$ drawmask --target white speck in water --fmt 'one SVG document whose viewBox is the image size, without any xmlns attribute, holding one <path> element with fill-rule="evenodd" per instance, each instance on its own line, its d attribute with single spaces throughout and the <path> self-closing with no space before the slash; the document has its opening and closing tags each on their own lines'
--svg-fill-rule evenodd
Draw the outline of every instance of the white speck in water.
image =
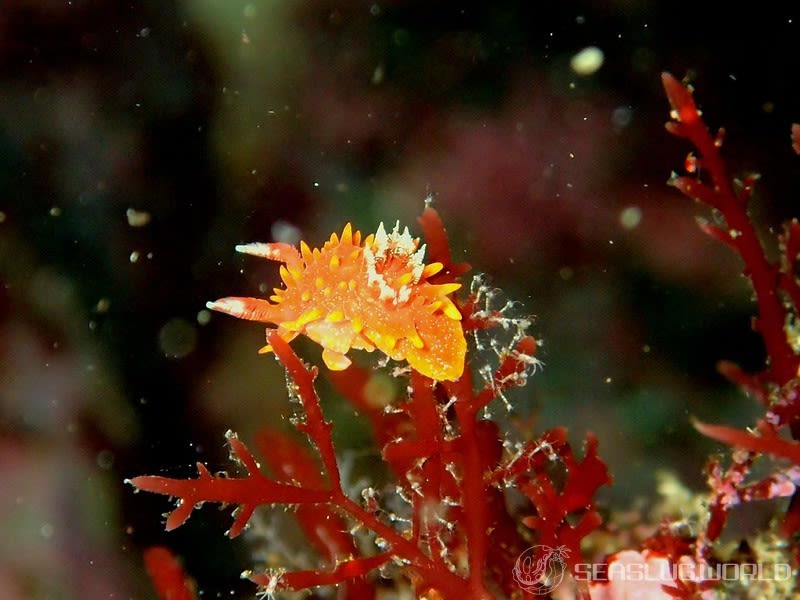
<svg viewBox="0 0 800 600">
<path fill-rule="evenodd" d="M 382 83 L 384 79 L 384 68 L 383 64 L 378 64 L 375 68 L 372 75 L 371 80 L 372 85 L 378 85 Z"/>
<path fill-rule="evenodd" d="M 109 310 L 110 306 L 110 300 L 106 297 L 99 299 L 95 306 L 95 311 L 100 314 L 105 313 Z"/>
<path fill-rule="evenodd" d="M 637 206 L 628 206 L 621 211 L 619 215 L 619 222 L 624 229 L 629 230 L 636 228 L 640 224 L 642 217 L 642 210 Z"/>
<path fill-rule="evenodd" d="M 627 127 L 631 123 L 632 117 L 632 109 L 628 106 L 621 106 L 614 109 L 611 119 L 613 125 L 620 128 Z"/>
<path fill-rule="evenodd" d="M 279 219 L 274 222 L 271 227 L 271 234 L 274 241 L 279 242 L 297 245 L 301 239 L 302 234 L 300 229 L 296 226 L 288 221 Z"/>
<path fill-rule="evenodd" d="M 602 65 L 604 61 L 604 54 L 602 50 L 595 46 L 590 46 L 583 49 L 573 56 L 570 61 L 570 65 L 573 71 L 579 75 L 586 76 L 594 74 Z"/>
<path fill-rule="evenodd" d="M 131 227 L 141 227 L 147 225 L 151 219 L 150 213 L 146 211 L 140 211 L 133 208 L 128 208 L 126 211 L 126 216 L 128 223 Z"/>
</svg>

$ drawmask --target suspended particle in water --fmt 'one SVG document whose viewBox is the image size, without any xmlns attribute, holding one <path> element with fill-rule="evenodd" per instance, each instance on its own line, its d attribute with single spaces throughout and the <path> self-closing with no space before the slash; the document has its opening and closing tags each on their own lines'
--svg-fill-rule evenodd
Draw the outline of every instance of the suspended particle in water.
<svg viewBox="0 0 800 600">
<path fill-rule="evenodd" d="M 636 206 L 628 206 L 621 211 L 619 215 L 619 222 L 624 229 L 629 230 L 636 228 L 642 220 L 642 211 L 640 207 Z"/>
<path fill-rule="evenodd" d="M 147 225 L 151 219 L 150 213 L 146 211 L 140 211 L 129 207 L 126 211 L 126 216 L 128 223 L 131 227 L 141 227 Z"/>
<path fill-rule="evenodd" d="M 301 230 L 295 225 L 285 220 L 279 219 L 274 222 L 271 227 L 271 234 L 274 241 L 295 245 L 299 244 L 302 236 Z"/>
<path fill-rule="evenodd" d="M 604 54 L 602 50 L 595 46 L 590 46 L 583 49 L 573 56 L 570 61 L 570 65 L 573 71 L 579 75 L 586 76 L 594 74 L 602 65 L 604 61 Z"/>
<path fill-rule="evenodd" d="M 110 307 L 110 301 L 107 297 L 103 297 L 97 302 L 95 306 L 95 310 L 98 314 L 102 314 L 107 313 Z"/>
<path fill-rule="evenodd" d="M 193 351 L 195 347 L 197 339 L 197 333 L 194 325 L 185 319 L 179 317 L 175 317 L 167 321 L 161 328 L 158 334 L 158 341 L 159 347 L 163 354 L 170 358 L 183 358 Z"/>
</svg>

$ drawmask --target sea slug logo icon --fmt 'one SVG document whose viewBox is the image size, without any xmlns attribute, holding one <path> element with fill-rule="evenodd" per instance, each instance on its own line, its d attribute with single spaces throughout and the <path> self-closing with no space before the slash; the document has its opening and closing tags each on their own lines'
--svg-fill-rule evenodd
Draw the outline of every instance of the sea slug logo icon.
<svg viewBox="0 0 800 600">
<path fill-rule="evenodd" d="M 567 565 L 565 559 L 569 554 L 569 549 L 562 545 L 555 548 L 544 545 L 538 545 L 527 548 L 518 558 L 512 572 L 513 578 L 523 590 L 536 595 L 545 595 L 554 590 L 561 583 Z"/>
</svg>

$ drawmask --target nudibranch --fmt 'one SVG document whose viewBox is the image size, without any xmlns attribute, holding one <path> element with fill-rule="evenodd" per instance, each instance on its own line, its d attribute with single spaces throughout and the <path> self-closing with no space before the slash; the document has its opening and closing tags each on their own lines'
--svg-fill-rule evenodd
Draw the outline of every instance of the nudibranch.
<svg viewBox="0 0 800 600">
<path fill-rule="evenodd" d="M 376 232 L 363 238 L 348 222 L 339 237 L 335 232 L 322 247 L 313 249 L 301 241 L 299 250 L 287 243 L 252 243 L 235 246 L 238 252 L 280 262 L 280 274 L 284 287 L 275 289 L 269 299 L 229 297 L 206 303 L 208 308 L 240 318 L 274 324 L 281 338 L 290 341 L 302 333 L 323 347 L 322 359 L 330 370 L 345 370 L 352 362 L 346 355 L 350 349 L 378 350 L 394 360 L 407 361 L 411 368 L 432 379 L 454 381 L 462 375 L 464 369 L 466 342 L 459 311 L 450 296 L 461 286 L 457 283 L 432 284 L 429 279 L 444 268 L 441 262 L 424 263 L 425 246 L 406 229 L 400 232 L 399 221 L 391 232 L 387 232 L 381 222 Z M 270 346 L 264 346 L 262 353 L 271 351 Z"/>
</svg>

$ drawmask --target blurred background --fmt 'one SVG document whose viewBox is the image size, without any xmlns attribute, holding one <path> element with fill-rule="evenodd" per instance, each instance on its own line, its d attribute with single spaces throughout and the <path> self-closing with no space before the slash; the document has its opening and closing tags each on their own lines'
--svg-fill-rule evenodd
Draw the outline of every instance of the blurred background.
<svg viewBox="0 0 800 600">
<path fill-rule="evenodd" d="M 733 175 L 761 172 L 752 211 L 765 238 L 797 209 L 800 161 L 790 149 L 789 124 L 800 119 L 798 14 L 764 6 L 721 11 L 711 3 L 605 2 L 495 2 L 207 0 L 3 0 L 0 11 L 0 469 L 0 598 L 46 599 L 155 598 L 141 569 L 141 548 L 162 542 L 181 554 L 206 597 L 253 597 L 253 587 L 237 578 L 250 564 L 247 543 L 227 541 L 228 511 L 202 510 L 177 532 L 163 533 L 161 514 L 170 507 L 165 498 L 133 493 L 122 479 L 144 473 L 191 477 L 199 460 L 213 471 L 228 468 L 222 436 L 230 427 L 248 441 L 261 423 L 278 422 L 287 414 L 283 376 L 274 361 L 257 355 L 264 328 L 205 311 L 205 301 L 227 295 L 259 295 L 276 284 L 276 265 L 235 254 L 235 243 L 303 238 L 316 246 L 349 220 L 366 233 L 398 219 L 413 228 L 428 195 L 445 220 L 457 260 L 467 260 L 536 318 L 533 332 L 544 340 L 543 369 L 514 400 L 534 433 L 563 424 L 577 445 L 593 429 L 617 482 L 602 501 L 619 510 L 653 501 L 658 470 L 671 470 L 693 489 L 702 490 L 704 458 L 721 447 L 703 439 L 689 426 L 689 416 L 736 425 L 750 425 L 758 408 L 715 373 L 720 357 L 756 370 L 763 359 L 760 343 L 749 329 L 752 301 L 737 258 L 699 233 L 693 218 L 706 213 L 665 184 L 672 170 L 681 170 L 689 146 L 663 131 L 669 108 L 659 82 L 664 69 L 691 81 L 710 127 L 727 127 L 725 149 Z M 368 437 L 354 425 L 341 436 L 342 447 L 359 448 Z"/>
</svg>

